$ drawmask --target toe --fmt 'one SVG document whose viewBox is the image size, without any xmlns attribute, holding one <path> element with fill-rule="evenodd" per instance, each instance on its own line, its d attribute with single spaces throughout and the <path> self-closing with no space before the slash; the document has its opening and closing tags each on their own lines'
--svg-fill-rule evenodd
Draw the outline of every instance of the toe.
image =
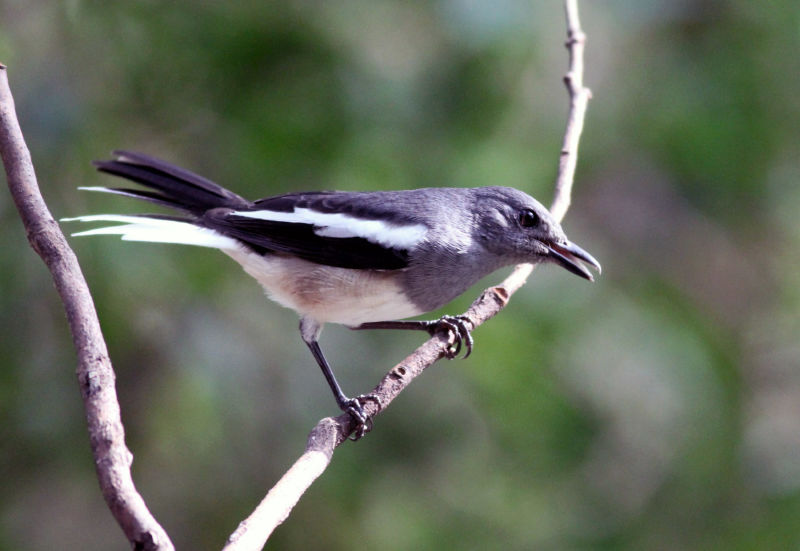
<svg viewBox="0 0 800 551">
<path fill-rule="evenodd" d="M 366 399 L 373 399 L 381 406 L 380 400 L 376 396 L 370 395 L 365 396 L 359 396 L 358 398 L 350 399 L 345 410 L 353 419 L 355 423 L 354 431 L 347 437 L 351 440 L 356 441 L 360 439 L 367 433 L 371 431 L 373 426 L 373 422 L 370 416 L 364 411 L 361 400 Z"/>
</svg>

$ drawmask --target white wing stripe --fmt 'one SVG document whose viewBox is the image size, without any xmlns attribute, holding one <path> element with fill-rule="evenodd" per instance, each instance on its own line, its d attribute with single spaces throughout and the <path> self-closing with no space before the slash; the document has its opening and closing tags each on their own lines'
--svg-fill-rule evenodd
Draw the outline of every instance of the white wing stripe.
<svg viewBox="0 0 800 551">
<path fill-rule="evenodd" d="M 386 247 L 398 249 L 411 249 L 424 239 L 428 228 L 422 224 L 412 224 L 402 225 L 376 220 L 367 220 L 353 217 L 340 213 L 322 213 L 306 208 L 295 208 L 294 212 L 284 212 L 264 210 L 256 211 L 234 211 L 234 215 L 270 221 L 315 225 L 314 233 L 322 237 L 345 238 L 358 237 Z"/>
</svg>

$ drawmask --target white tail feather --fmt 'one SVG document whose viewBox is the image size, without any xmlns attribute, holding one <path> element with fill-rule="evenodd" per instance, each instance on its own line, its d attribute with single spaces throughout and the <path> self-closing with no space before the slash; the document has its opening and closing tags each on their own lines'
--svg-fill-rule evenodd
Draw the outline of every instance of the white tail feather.
<svg viewBox="0 0 800 551">
<path fill-rule="evenodd" d="M 84 191 L 105 192 L 110 193 L 114 193 L 115 191 L 109 188 L 101 186 L 80 186 L 76 189 Z"/>
<path fill-rule="evenodd" d="M 121 235 L 122 240 L 193 245 L 221 249 L 235 250 L 241 247 L 237 241 L 211 229 L 200 227 L 188 222 L 135 216 L 117 215 L 89 215 L 79 217 L 62 219 L 62 221 L 101 222 L 116 222 L 124 224 L 97 228 L 72 234 L 74 236 L 105 235 Z"/>
</svg>

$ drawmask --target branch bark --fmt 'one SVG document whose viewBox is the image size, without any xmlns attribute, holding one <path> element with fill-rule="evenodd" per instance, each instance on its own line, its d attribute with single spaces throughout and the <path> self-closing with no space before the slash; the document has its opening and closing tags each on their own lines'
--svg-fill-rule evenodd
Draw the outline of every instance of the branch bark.
<svg viewBox="0 0 800 551">
<path fill-rule="evenodd" d="M 336 448 L 345 441 L 354 428 L 351 416 L 344 414 L 337 417 L 322 419 L 310 433 L 305 451 L 289 470 L 269 492 L 249 517 L 242 522 L 229 538 L 223 551 L 248 551 L 262 549 L 275 528 L 288 517 L 292 509 L 310 486 L 326 469 Z M 569 68 L 564 80 L 569 96 L 569 108 L 565 134 L 561 151 L 553 201 L 550 208 L 552 214 L 560 223 L 569 208 L 580 139 L 587 106 L 592 93 L 583 84 L 585 35 L 580 24 L 577 0 L 565 0 L 565 12 L 567 23 L 567 48 L 569 52 Z M 435 335 L 387 373 L 372 393 L 379 397 L 381 405 L 369 400 L 364 408 L 367 415 L 374 416 L 384 409 L 423 371 L 443 356 L 449 343 L 444 335 Z M 514 293 L 524 285 L 535 266 L 523 264 L 516 267 L 508 277 L 499 285 L 486 289 L 465 313 L 472 330 L 499 313 L 507 304 Z"/>
<path fill-rule="evenodd" d="M 42 198 L 35 175 L 33 164 L 17 119 L 13 97 L 9 87 L 6 67 L 0 63 L 0 151 L 10 191 L 26 230 L 29 243 L 47 265 L 64 306 L 78 358 L 77 375 L 85 408 L 91 447 L 102 492 L 108 506 L 134 548 L 138 550 L 174 550 L 166 533 L 150 513 L 133 483 L 130 470 L 132 455 L 125 445 L 124 432 L 114 384 L 115 377 L 90 293 L 76 258 Z"/>
</svg>

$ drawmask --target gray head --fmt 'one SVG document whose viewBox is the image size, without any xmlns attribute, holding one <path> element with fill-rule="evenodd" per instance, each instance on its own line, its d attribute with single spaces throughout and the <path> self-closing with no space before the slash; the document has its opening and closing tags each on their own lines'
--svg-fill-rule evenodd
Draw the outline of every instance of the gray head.
<svg viewBox="0 0 800 551">
<path fill-rule="evenodd" d="M 482 246 L 488 251 L 507 260 L 507 264 L 524 263 L 555 262 L 571 272 L 593 282 L 592 274 L 580 261 L 586 262 L 600 272 L 601 266 L 591 255 L 578 246 L 568 240 L 560 225 L 543 205 L 525 193 L 512 188 L 499 187 L 476 188 L 476 205 L 475 214 L 478 218 L 474 238 L 480 241 Z"/>
</svg>

